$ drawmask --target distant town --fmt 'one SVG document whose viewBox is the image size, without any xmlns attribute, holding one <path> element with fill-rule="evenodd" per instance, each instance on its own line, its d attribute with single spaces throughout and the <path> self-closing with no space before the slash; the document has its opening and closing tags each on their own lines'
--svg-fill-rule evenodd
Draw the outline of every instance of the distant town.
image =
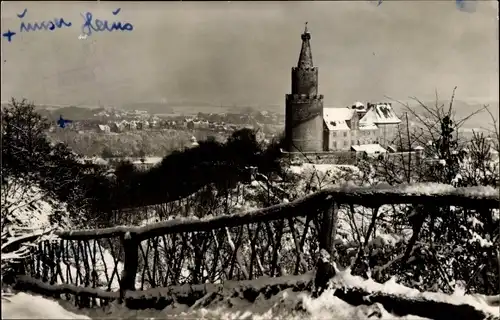
<svg viewBox="0 0 500 320">
<path fill-rule="evenodd" d="M 283 126 L 283 121 L 284 117 L 272 112 L 264 111 L 260 111 L 249 114 L 223 113 L 219 114 L 199 112 L 197 115 L 160 115 L 151 114 L 143 110 L 133 110 L 129 111 L 112 108 L 103 108 L 96 111 L 86 119 L 72 119 L 71 113 L 66 110 L 56 110 L 52 112 L 54 116 L 58 112 L 67 111 L 63 116 L 74 121 L 64 130 L 70 130 L 82 133 L 86 131 L 91 131 L 105 133 L 120 133 L 129 131 L 144 130 L 159 130 L 166 129 L 189 130 L 203 130 L 212 131 L 215 133 L 230 133 L 244 127 L 261 130 L 270 138 L 274 136 L 275 131 L 272 127 L 279 126 Z M 51 133 L 59 128 L 55 122 L 49 129 Z"/>
</svg>

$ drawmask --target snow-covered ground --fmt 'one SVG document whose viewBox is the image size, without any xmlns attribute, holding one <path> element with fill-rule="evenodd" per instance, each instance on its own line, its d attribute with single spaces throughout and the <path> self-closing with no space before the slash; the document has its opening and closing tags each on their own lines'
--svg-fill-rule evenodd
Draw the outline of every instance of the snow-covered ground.
<svg viewBox="0 0 500 320">
<path fill-rule="evenodd" d="M 270 299 L 266 299 L 261 296 L 253 303 L 236 298 L 228 300 L 225 305 L 190 310 L 188 306 L 177 304 L 160 311 L 156 310 L 145 310 L 141 311 L 129 310 L 120 306 L 114 305 L 108 310 L 76 310 L 66 304 L 65 308 L 59 303 L 53 300 L 31 294 L 21 293 L 2 301 L 2 319 L 112 319 L 135 319 L 139 318 L 154 319 L 249 319 L 255 320 L 274 319 L 294 319 L 298 320 L 313 319 L 356 320 L 366 319 L 369 315 L 377 311 L 382 312 L 382 319 L 426 319 L 414 316 L 410 317 L 401 317 L 393 316 L 378 305 L 354 307 L 333 296 L 331 292 L 327 291 L 317 299 L 286 289 Z M 294 310 L 299 304 L 305 310 L 300 313 Z M 88 316 L 81 313 L 87 313 L 92 316 Z"/>
<path fill-rule="evenodd" d="M 363 306 L 354 307 L 334 296 L 331 291 L 326 291 L 319 297 L 315 299 L 306 294 L 287 289 L 268 299 L 261 295 L 252 303 L 240 298 L 229 298 L 220 303 L 204 308 L 196 308 L 192 309 L 185 305 L 177 304 L 168 307 L 163 310 L 131 310 L 116 304 L 107 309 L 93 310 L 78 310 L 67 303 L 59 303 L 53 300 L 31 294 L 21 293 L 2 301 L 2 319 L 117 319 L 122 318 L 135 319 L 139 318 L 154 319 L 247 319 L 257 320 L 272 319 L 290 319 L 295 320 L 318 319 L 350 320 L 355 319 L 366 319 L 376 313 L 380 319 L 427 319 L 415 316 L 398 317 L 387 312 L 381 305 Z"/>
<path fill-rule="evenodd" d="M 355 166 L 351 165 L 346 165 L 326 164 L 319 164 L 305 163 L 299 166 L 290 166 L 291 173 L 292 172 L 296 174 L 301 174 L 308 170 L 316 170 L 320 172 L 325 173 L 329 171 L 337 173 L 337 172 L 344 171 L 351 171 L 357 173 L 359 173 L 359 169 Z"/>
<path fill-rule="evenodd" d="M 83 315 L 79 315 L 63 308 L 58 302 L 39 296 L 38 296 L 21 292 L 13 296 L 2 297 L 2 311 L 1 313 L 2 319 L 91 319 L 88 317 Z"/>
<path fill-rule="evenodd" d="M 175 302 L 162 310 L 130 310 L 115 302 L 106 308 L 86 309 L 77 309 L 68 302 L 64 301 L 55 302 L 49 299 L 24 293 L 19 293 L 2 300 L 2 319 L 115 319 L 119 318 L 178 319 L 250 319 L 254 320 L 275 319 L 294 319 L 298 320 L 315 319 L 328 319 L 341 320 L 377 318 L 382 319 L 427 319 L 411 315 L 402 317 L 391 314 L 380 304 L 376 303 L 371 305 L 353 306 L 334 296 L 333 290 L 327 290 L 317 298 L 312 298 L 307 292 L 294 292 L 292 288 L 285 289 L 270 297 L 265 295 L 261 289 L 278 281 L 276 278 L 260 279 L 235 283 L 231 282 L 223 286 L 228 290 L 219 291 L 217 297 L 207 305 L 203 305 L 204 297 L 191 306 Z M 466 296 L 459 289 L 452 295 L 436 293 L 421 292 L 398 284 L 391 280 L 383 284 L 350 275 L 348 270 L 338 271 L 337 276 L 332 279 L 332 284 L 346 288 L 354 287 L 363 289 L 369 292 L 379 292 L 388 294 L 404 296 L 410 299 L 424 299 L 428 301 L 444 302 L 454 305 L 466 304 L 472 306 L 477 310 L 493 315 L 498 315 L 498 301 L 500 297 L 488 298 L 480 295 Z M 241 295 L 241 289 L 249 287 L 261 292 L 252 303 Z M 294 278 L 290 276 L 287 282 L 311 279 L 312 273 Z M 233 294 L 239 290 L 239 294 Z"/>
</svg>

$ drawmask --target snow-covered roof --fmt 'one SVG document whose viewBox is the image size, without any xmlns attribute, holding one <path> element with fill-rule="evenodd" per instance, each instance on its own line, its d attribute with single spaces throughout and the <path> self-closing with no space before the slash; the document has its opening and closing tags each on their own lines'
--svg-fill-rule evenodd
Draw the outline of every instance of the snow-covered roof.
<svg viewBox="0 0 500 320">
<path fill-rule="evenodd" d="M 359 130 L 377 130 L 377 124 L 396 124 L 401 123 L 401 121 L 394 112 L 390 104 L 386 103 L 379 103 L 377 104 L 370 104 L 365 115 L 361 119 L 359 122 Z M 351 119 L 354 113 L 364 111 L 366 110 L 364 106 L 361 102 L 355 102 L 353 106 L 354 108 L 350 107 L 342 108 L 324 108 L 323 113 L 324 121 L 328 129 L 332 131 L 338 131 L 351 130 L 347 124 L 347 121 Z"/>
<path fill-rule="evenodd" d="M 349 108 L 323 108 L 323 115 L 324 121 L 327 126 L 328 130 L 334 131 L 345 130 L 350 130 L 349 126 L 347 125 L 346 121 L 351 119 L 353 115 L 354 110 Z"/>
<path fill-rule="evenodd" d="M 387 103 L 380 103 L 378 104 L 370 105 L 367 112 L 364 117 L 360 120 L 360 124 L 363 123 L 386 124 L 397 124 L 402 122 L 397 116 L 393 110 L 391 105 Z"/>
<path fill-rule="evenodd" d="M 424 147 L 420 146 L 417 146 L 413 149 L 416 150 L 424 150 Z"/>
<path fill-rule="evenodd" d="M 379 144 L 366 144 L 362 145 L 353 145 L 352 148 L 354 151 L 359 152 L 366 152 L 367 154 L 386 153 L 387 151 Z"/>
</svg>

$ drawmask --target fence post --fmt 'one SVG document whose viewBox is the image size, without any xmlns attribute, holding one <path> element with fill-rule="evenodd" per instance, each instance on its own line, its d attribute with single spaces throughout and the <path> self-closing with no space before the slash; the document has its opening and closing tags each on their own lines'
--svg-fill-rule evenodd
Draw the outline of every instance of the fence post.
<svg viewBox="0 0 500 320">
<path fill-rule="evenodd" d="M 332 264 L 333 257 L 335 257 L 335 249 L 334 244 L 336 233 L 339 206 L 337 202 L 333 201 L 332 197 L 328 196 L 325 200 L 326 205 L 323 210 L 320 222 L 319 239 L 319 255 L 316 267 L 316 275 L 314 281 L 315 289 L 313 293 L 315 297 L 319 295 L 328 287 L 328 283 L 331 278 L 335 276 L 335 270 Z"/>
<path fill-rule="evenodd" d="M 334 254 L 335 249 L 334 246 L 334 241 L 335 241 L 338 217 L 338 211 L 339 207 L 337 202 L 333 201 L 330 196 L 325 200 L 326 206 L 322 213 L 321 224 L 320 236 L 319 241 L 319 250 L 323 249 L 331 255 Z"/>
<path fill-rule="evenodd" d="M 135 233 L 126 232 L 122 239 L 121 238 L 125 256 L 124 261 L 124 266 L 123 273 L 120 285 L 120 296 L 122 302 L 125 297 L 126 291 L 135 291 L 135 287 L 136 277 L 138 266 L 138 256 L 139 244 L 136 237 Z"/>
</svg>

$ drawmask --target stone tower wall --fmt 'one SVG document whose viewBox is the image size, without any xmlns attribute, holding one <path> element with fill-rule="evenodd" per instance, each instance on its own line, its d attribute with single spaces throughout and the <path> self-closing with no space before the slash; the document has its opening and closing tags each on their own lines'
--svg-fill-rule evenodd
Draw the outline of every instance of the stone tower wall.
<svg viewBox="0 0 500 320">
<path fill-rule="evenodd" d="M 323 150 L 323 95 L 289 94 L 286 97 L 286 107 L 285 132 L 288 142 L 288 151 L 293 152 L 319 152 Z"/>
</svg>

